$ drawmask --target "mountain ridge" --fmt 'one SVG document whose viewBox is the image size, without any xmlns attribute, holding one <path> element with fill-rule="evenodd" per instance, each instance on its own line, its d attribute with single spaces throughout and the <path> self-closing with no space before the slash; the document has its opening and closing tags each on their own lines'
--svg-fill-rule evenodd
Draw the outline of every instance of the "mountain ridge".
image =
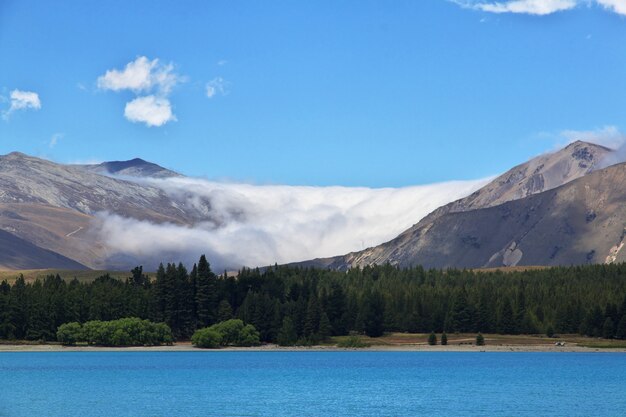
<svg viewBox="0 0 626 417">
<path fill-rule="evenodd" d="M 589 174 L 602 167 L 602 161 L 614 151 L 603 146 L 581 141 L 576 141 L 555 152 L 541 155 L 512 168 L 469 196 L 443 206 L 435 210 L 395 238 L 378 246 L 329 258 L 320 258 L 294 264 L 337 269 L 346 269 L 357 266 L 364 266 L 372 264 L 382 264 L 388 262 L 399 265 L 414 265 L 419 263 L 428 265 L 439 265 L 440 263 L 418 258 L 415 248 L 424 248 L 431 243 L 427 236 L 438 219 L 449 214 L 466 212 L 494 207 L 557 188 Z M 469 244 L 475 244 L 470 234 L 466 238 Z M 483 267 L 488 265 L 478 265 L 475 267 Z M 494 266 L 507 266 L 503 264 Z"/>
</svg>

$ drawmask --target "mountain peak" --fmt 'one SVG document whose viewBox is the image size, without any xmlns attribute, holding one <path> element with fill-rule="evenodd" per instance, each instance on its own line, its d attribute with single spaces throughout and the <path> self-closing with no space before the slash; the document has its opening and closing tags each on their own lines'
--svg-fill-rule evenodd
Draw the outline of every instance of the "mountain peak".
<svg viewBox="0 0 626 417">
<path fill-rule="evenodd" d="M 581 140 L 577 140 L 573 142 L 572 142 L 565 147 L 564 149 L 576 148 L 586 146 L 605 149 L 610 150 L 608 147 L 598 144 Z"/>
<path fill-rule="evenodd" d="M 160 178 L 177 177 L 182 176 L 178 173 L 162 167 L 154 163 L 146 161 L 144 159 L 136 157 L 130 160 L 118 161 L 109 161 L 94 165 L 86 165 L 83 167 L 95 172 L 113 175 L 135 177 L 145 177 Z"/>
<path fill-rule="evenodd" d="M 2 156 L 3 158 L 15 160 L 22 159 L 36 159 L 33 157 L 28 155 L 21 152 L 15 151 L 14 151 Z"/>
</svg>

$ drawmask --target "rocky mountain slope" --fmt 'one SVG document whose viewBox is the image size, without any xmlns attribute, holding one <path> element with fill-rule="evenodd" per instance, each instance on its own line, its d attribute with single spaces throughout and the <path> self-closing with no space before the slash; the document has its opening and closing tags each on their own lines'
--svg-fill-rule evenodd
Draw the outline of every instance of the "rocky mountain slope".
<svg viewBox="0 0 626 417">
<path fill-rule="evenodd" d="M 468 267 L 499 266 L 522 264 L 528 265 L 535 264 L 540 265 L 555 264 L 565 259 L 549 253 L 545 257 L 536 256 L 517 259 L 516 246 L 527 231 L 522 227 L 504 226 L 494 207 L 519 207 L 518 217 L 531 216 L 536 209 L 535 205 L 523 206 L 535 195 L 543 193 L 586 176 L 602 166 L 602 161 L 613 151 L 598 145 L 577 141 L 556 152 L 540 156 L 511 169 L 471 195 L 439 208 L 393 240 L 372 248 L 338 257 L 309 261 L 301 264 L 341 269 L 388 262 L 404 266 L 421 264 L 428 267 L 445 267 L 449 266 Z M 534 242 L 542 248 L 547 246 L 560 247 L 564 245 L 556 235 L 551 235 L 552 240 Z M 487 245 L 485 241 L 502 243 L 497 238 L 504 238 L 508 242 L 505 249 Z M 552 225 L 542 223 L 546 233 L 551 231 Z M 577 263 L 588 262 L 587 253 Z M 488 240 L 485 231 L 495 235 Z M 529 211 L 522 214 L 524 207 Z M 611 182 L 618 179 L 611 177 Z M 511 254 L 506 254 L 509 247 Z"/>
<path fill-rule="evenodd" d="M 0 269 L 39 269 L 48 268 L 77 270 L 88 269 L 87 267 L 73 260 L 52 251 L 41 248 L 4 230 L 0 230 Z"/>
<path fill-rule="evenodd" d="M 98 222 L 93 216 L 101 211 L 156 223 L 169 223 L 181 225 L 190 225 L 205 217 L 210 202 L 199 202 L 194 206 L 188 205 L 184 199 L 178 200 L 167 195 L 163 190 L 144 183 L 128 181 L 97 173 L 104 167 L 112 166 L 124 175 L 160 173 L 160 177 L 179 175 L 153 164 L 140 160 L 102 164 L 97 169 L 92 166 L 64 165 L 15 152 L 0 157 L 0 229 L 41 249 L 54 252 L 60 256 L 73 259 L 78 267 L 103 268 L 110 266 L 105 248 L 89 230 Z M 4 263 L 0 256 L 0 266 L 7 267 L 8 263 Z M 24 264 L 31 258 L 25 254 Z M 26 252 L 35 253 L 32 247 Z M 3 240 L 10 241 L 5 235 Z M 49 266 L 58 265 L 52 262 Z M 12 261 L 11 265 L 19 264 Z"/>
</svg>

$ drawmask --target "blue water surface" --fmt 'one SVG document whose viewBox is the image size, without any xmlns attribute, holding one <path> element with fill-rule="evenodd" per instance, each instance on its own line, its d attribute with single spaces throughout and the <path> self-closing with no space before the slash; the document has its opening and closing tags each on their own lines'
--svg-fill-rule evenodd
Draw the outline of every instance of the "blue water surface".
<svg viewBox="0 0 626 417">
<path fill-rule="evenodd" d="M 49 353 L 0 353 L 0 416 L 40 416 L 55 417 L 82 416 L 131 417 L 182 416 L 516 416 L 626 416 L 626 353 L 505 353 L 423 352 L 202 352 L 71 352 Z"/>
</svg>

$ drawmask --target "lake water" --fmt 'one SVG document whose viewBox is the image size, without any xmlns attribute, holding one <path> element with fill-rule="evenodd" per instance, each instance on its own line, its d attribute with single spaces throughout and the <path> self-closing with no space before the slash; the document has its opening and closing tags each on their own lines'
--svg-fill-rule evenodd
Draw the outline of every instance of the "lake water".
<svg viewBox="0 0 626 417">
<path fill-rule="evenodd" d="M 37 416 L 56 417 L 81 416 L 131 417 L 151 416 L 421 416 L 626 416 L 626 353 L 498 353 L 372 352 L 64 352 L 59 353 L 0 353 L 0 416 Z"/>
</svg>

